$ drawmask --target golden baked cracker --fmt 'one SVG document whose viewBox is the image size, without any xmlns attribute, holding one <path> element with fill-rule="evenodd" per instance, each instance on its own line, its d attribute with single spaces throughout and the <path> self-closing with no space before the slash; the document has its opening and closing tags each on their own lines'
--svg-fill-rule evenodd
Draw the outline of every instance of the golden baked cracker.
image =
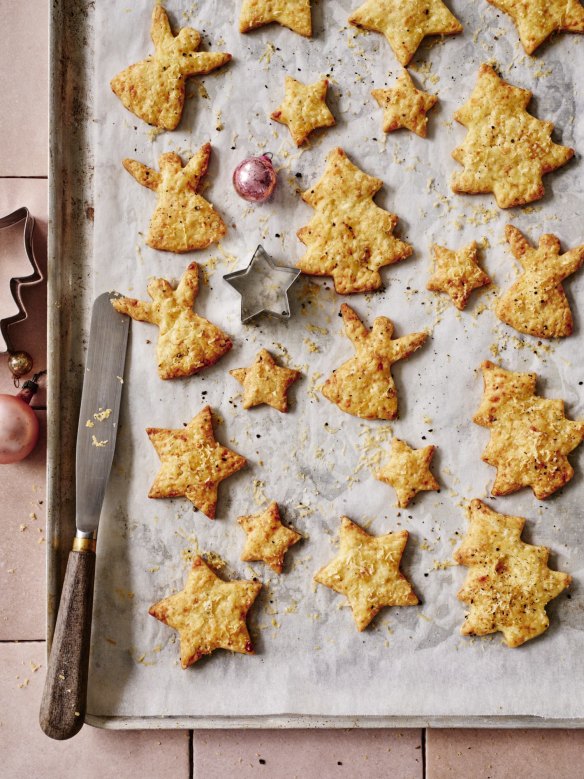
<svg viewBox="0 0 584 779">
<path fill-rule="evenodd" d="M 216 649 L 220 648 L 244 654 L 254 653 L 246 622 L 248 612 L 262 588 L 261 582 L 244 580 L 224 581 L 212 571 L 201 557 L 197 556 L 194 560 L 183 590 L 156 603 L 149 610 L 149 614 L 177 631 L 180 637 L 180 651 L 181 667 L 185 669 Z"/>
<path fill-rule="evenodd" d="M 194 155 L 183 168 L 180 157 L 173 152 L 162 154 L 159 160 L 160 173 L 137 161 L 129 159 L 123 159 L 123 166 L 139 183 L 157 193 L 157 206 L 151 218 L 145 243 L 157 250 L 182 253 L 205 248 L 222 237 L 226 231 L 225 224 L 213 207 L 198 191 L 201 180 L 207 170 L 212 147 L 208 142 Z"/>
<path fill-rule="evenodd" d="M 147 288 L 152 303 L 125 297 L 114 298 L 111 302 L 116 310 L 137 320 L 157 325 L 159 329 L 157 348 L 158 374 L 163 380 L 189 376 L 218 361 L 232 346 L 232 341 L 225 333 L 206 319 L 195 313 L 192 309 L 199 288 L 197 263 L 193 262 L 187 268 L 176 289 L 172 288 L 168 281 L 162 278 L 155 278 L 150 281 Z"/>
<path fill-rule="evenodd" d="M 382 209 L 373 202 L 373 197 L 383 185 L 381 180 L 368 175 L 351 163 L 342 148 L 335 148 L 328 155 L 324 174 L 314 186 L 303 193 L 302 197 L 316 212 L 309 224 L 298 231 L 297 236 L 309 249 L 296 265 L 305 273 L 320 276 L 332 276 L 338 294 L 373 291 L 380 288 L 383 283 L 378 269 L 411 256 L 412 247 L 394 236 L 393 232 L 398 220 L 397 216 Z"/>
<path fill-rule="evenodd" d="M 505 236 L 514 256 L 522 265 L 524 272 L 497 301 L 494 309 L 497 316 L 504 322 L 520 332 L 542 338 L 562 337 L 571 335 L 573 331 L 573 321 L 569 303 L 561 282 L 581 267 L 584 262 L 584 244 L 560 255 L 560 242 L 556 236 L 549 234 L 541 235 L 538 248 L 533 248 L 521 232 L 512 225 L 506 225 Z"/>
<path fill-rule="evenodd" d="M 480 66 L 477 84 L 465 105 L 454 114 L 455 119 L 469 130 L 464 142 L 452 152 L 453 158 L 463 166 L 464 170 L 453 175 L 452 188 L 454 192 L 475 194 L 492 192 L 500 208 L 508 208 L 529 203 L 541 198 L 544 193 L 542 176 L 562 166 L 574 156 L 574 150 L 554 143 L 551 139 L 554 124 L 532 117 L 526 110 L 532 96 L 530 91 L 515 87 L 502 80 L 491 66 L 484 64 Z"/>
<path fill-rule="evenodd" d="M 531 55 L 554 31 L 584 33 L 584 9 L 578 0 L 487 0 L 494 6 L 511 16 L 517 28 L 521 42 L 526 52 Z"/>
<path fill-rule="evenodd" d="M 364 29 L 382 33 L 386 38 L 399 62 L 404 66 L 409 63 L 423 39 L 430 35 L 447 35 L 459 33 L 464 29 L 460 23 L 441 0 L 367 0 L 348 18 L 351 24 Z"/>
<path fill-rule="evenodd" d="M 305 37 L 311 37 L 312 31 L 310 0 L 243 0 L 239 22 L 239 31 L 244 33 L 273 22 L 278 23 Z"/>
<path fill-rule="evenodd" d="M 570 481 L 574 472 L 566 456 L 584 440 L 584 420 L 574 421 L 567 419 L 564 414 L 564 401 L 541 398 L 536 393 L 536 374 L 508 371 L 487 360 L 481 364 L 484 382 L 484 395 L 480 406 L 473 419 L 476 424 L 490 428 L 490 440 L 482 455 L 483 460 L 497 469 L 496 478 L 490 493 L 495 496 L 509 494 L 529 485 L 538 499 L 545 499 Z"/>
<path fill-rule="evenodd" d="M 400 563 L 408 538 L 408 531 L 404 530 L 376 537 L 372 536 L 345 516 L 341 520 L 339 554 L 328 564 L 319 570 L 314 577 L 315 581 L 347 597 L 350 604 L 358 631 L 363 631 L 380 610 L 387 606 L 406 606 L 417 605 L 419 601 L 406 577 L 400 571 Z"/>
<path fill-rule="evenodd" d="M 550 622 L 545 610 L 546 604 L 561 593 L 573 581 L 570 575 L 548 569 L 549 549 L 529 544 L 520 539 L 526 520 L 520 517 L 504 515 L 494 511 L 479 500 L 471 500 L 468 511 L 470 527 L 461 544 L 454 553 L 455 562 L 469 567 L 467 578 L 458 594 L 458 599 L 470 606 L 461 629 L 461 634 L 481 636 L 501 631 L 508 647 L 517 647 L 546 631 Z"/>
<path fill-rule="evenodd" d="M 201 34 L 193 28 L 182 28 L 175 37 L 172 32 L 166 10 L 157 2 L 152 11 L 151 36 L 156 52 L 144 60 L 130 66 L 115 76 L 110 83 L 112 89 L 127 109 L 148 123 L 166 130 L 174 130 L 180 122 L 185 100 L 185 82 L 188 77 L 211 72 L 231 60 L 231 53 L 197 52 L 201 41 Z"/>
<path fill-rule="evenodd" d="M 404 67 L 394 87 L 389 89 L 373 89 L 371 94 L 383 111 L 383 132 L 388 133 L 404 127 L 423 138 L 427 138 L 427 113 L 438 101 L 438 97 L 416 88 L 411 77 Z"/>
<path fill-rule="evenodd" d="M 292 383 L 298 379 L 301 375 L 299 371 L 278 366 L 269 352 L 265 349 L 261 349 L 252 365 L 248 368 L 231 369 L 230 373 L 244 388 L 243 408 L 247 409 L 262 404 L 267 404 L 282 412 L 287 412 L 288 408 L 287 392 Z"/>
<path fill-rule="evenodd" d="M 148 494 L 149 498 L 163 498 L 186 497 L 210 519 L 215 519 L 218 488 L 219 483 L 245 466 L 246 458 L 219 444 L 214 437 L 211 408 L 207 405 L 184 427 L 177 429 L 146 428 L 147 433 L 161 460 L 161 466 Z"/>
<path fill-rule="evenodd" d="M 323 395 L 345 412 L 366 419 L 396 419 L 398 410 L 397 391 L 391 373 L 391 364 L 409 356 L 423 345 L 429 335 L 423 331 L 392 340 L 393 324 L 387 317 L 376 317 L 371 331 L 365 327 L 353 309 L 343 303 L 341 310 L 346 334 L 353 344 L 356 354 L 332 373 L 322 388 Z"/>
<path fill-rule="evenodd" d="M 478 250 L 477 243 L 474 241 L 457 251 L 451 250 L 437 244 L 432 244 L 433 271 L 427 283 L 427 290 L 443 292 L 450 296 L 455 306 L 461 311 L 465 308 L 471 295 L 474 290 L 490 284 L 490 277 L 477 265 L 477 256 Z"/>
<path fill-rule="evenodd" d="M 397 497 L 397 507 L 406 508 L 419 491 L 440 491 L 440 485 L 430 470 L 430 466 L 436 447 L 431 445 L 418 449 L 411 448 L 402 440 L 394 438 L 392 442 L 392 447 L 390 457 L 387 463 L 375 473 L 375 478 L 388 484 L 395 490 Z"/>
<path fill-rule="evenodd" d="M 335 125 L 335 119 L 326 103 L 328 80 L 322 79 L 312 84 L 306 85 L 289 76 L 286 76 L 284 101 L 271 115 L 272 119 L 288 126 L 295 144 L 300 147 L 307 139 L 310 133 L 315 129 L 329 127 Z"/>
<path fill-rule="evenodd" d="M 262 561 L 266 563 L 278 574 L 282 572 L 285 554 L 291 546 L 301 540 L 302 536 L 296 531 L 282 524 L 277 502 L 271 502 L 266 510 L 258 514 L 241 516 L 237 520 L 247 535 L 245 545 L 240 559 L 247 562 Z"/>
</svg>

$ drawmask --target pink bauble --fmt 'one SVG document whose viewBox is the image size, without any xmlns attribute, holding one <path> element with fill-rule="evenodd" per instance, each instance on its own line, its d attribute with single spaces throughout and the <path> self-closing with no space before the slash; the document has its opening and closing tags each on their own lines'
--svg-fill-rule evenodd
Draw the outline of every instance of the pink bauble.
<svg viewBox="0 0 584 779">
<path fill-rule="evenodd" d="M 275 187 L 277 178 L 269 155 L 264 155 L 257 157 L 252 157 L 245 160 L 238 165 L 233 174 L 233 184 L 236 192 L 244 199 L 251 202 L 263 202 L 270 197 Z"/>
<path fill-rule="evenodd" d="M 27 403 L 16 396 L 0 394 L 0 464 L 6 464 L 18 462 L 28 456 L 34 448 L 38 440 L 39 430 L 39 424 L 37 416 Z"/>
</svg>

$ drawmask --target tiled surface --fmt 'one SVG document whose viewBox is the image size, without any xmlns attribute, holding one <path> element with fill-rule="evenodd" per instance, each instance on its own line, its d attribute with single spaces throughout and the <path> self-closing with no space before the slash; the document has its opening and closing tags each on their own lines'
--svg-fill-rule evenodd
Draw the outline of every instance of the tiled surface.
<svg viewBox="0 0 584 779">
<path fill-rule="evenodd" d="M 426 779 L 527 779 L 575 779 L 584 776 L 582 761 L 584 753 L 584 730 L 437 730 L 429 729 L 426 735 Z"/>
<path fill-rule="evenodd" d="M 70 742 L 56 742 L 45 737 L 38 724 L 38 714 L 45 670 L 44 643 L 0 644 L 0 750 L 1 760 L 0 775 L 6 779 L 127 779 L 159 779 L 166 776 L 175 779 L 189 779 L 189 751 L 188 734 L 184 731 L 145 731 L 121 733 L 86 727 Z"/>
<path fill-rule="evenodd" d="M 224 731 L 200 731 L 194 733 L 193 772 L 194 779 L 222 779 L 233 776 L 243 779 L 302 779 L 306 777 L 320 777 L 324 779 L 371 779 L 394 776 L 398 779 L 423 779 L 422 734 L 420 730 L 372 730 L 331 730 L 318 732 L 309 730 L 281 731 L 274 730 Z"/>
</svg>

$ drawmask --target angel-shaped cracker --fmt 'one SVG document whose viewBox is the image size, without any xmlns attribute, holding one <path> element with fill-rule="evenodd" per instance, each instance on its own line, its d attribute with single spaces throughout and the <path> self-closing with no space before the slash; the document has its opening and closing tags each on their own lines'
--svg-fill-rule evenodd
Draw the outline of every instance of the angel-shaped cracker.
<svg viewBox="0 0 584 779">
<path fill-rule="evenodd" d="M 158 201 L 150 222 L 146 243 L 154 249 L 179 253 L 205 248 L 222 237 L 226 230 L 225 224 L 213 207 L 198 191 L 201 179 L 207 170 L 212 147 L 208 142 L 190 159 L 186 166 L 182 166 L 181 158 L 174 152 L 162 154 L 159 160 L 159 172 L 135 160 L 124 159 L 123 164 L 126 170 L 141 184 L 157 193 Z"/>
<path fill-rule="evenodd" d="M 148 123 L 166 130 L 174 130 L 180 122 L 185 100 L 185 82 L 188 77 L 200 74 L 206 74 L 231 60 L 231 53 L 197 52 L 201 39 L 200 33 L 192 28 L 182 28 L 175 37 L 172 32 L 166 10 L 157 2 L 152 12 L 151 37 L 155 47 L 155 53 L 144 60 L 130 66 L 115 76 L 110 83 L 112 89 L 127 109 Z"/>
</svg>

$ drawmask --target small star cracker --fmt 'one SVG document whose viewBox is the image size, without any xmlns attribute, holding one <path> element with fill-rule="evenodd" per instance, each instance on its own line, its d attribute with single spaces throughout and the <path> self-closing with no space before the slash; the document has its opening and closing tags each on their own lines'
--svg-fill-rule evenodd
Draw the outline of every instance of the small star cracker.
<svg viewBox="0 0 584 779">
<path fill-rule="evenodd" d="M 243 0 L 240 16 L 239 26 L 240 32 L 244 33 L 270 23 L 276 22 L 305 37 L 311 37 L 312 30 L 310 0 Z"/>
<path fill-rule="evenodd" d="M 545 632 L 550 624 L 545 609 L 546 604 L 560 594 L 573 581 L 571 576 L 548 568 L 549 549 L 525 543 L 520 537 L 525 524 L 524 518 L 496 513 L 476 498 L 469 505 L 469 530 L 454 555 L 455 562 L 469 567 L 467 578 L 457 597 L 470 606 L 461 629 L 461 634 L 481 636 L 501 631 L 507 646 L 517 647 Z"/>
<path fill-rule="evenodd" d="M 487 0 L 494 6 L 511 16 L 517 28 L 521 42 L 526 52 L 531 55 L 554 31 L 584 33 L 584 9 L 578 0 Z"/>
<path fill-rule="evenodd" d="M 391 373 L 391 367 L 393 363 L 408 357 L 421 347 L 427 339 L 427 333 L 421 332 L 415 333 L 393 340 L 393 323 L 387 317 L 376 317 L 371 331 L 365 327 L 353 309 L 343 303 L 341 310 L 346 334 L 353 344 L 356 354 L 332 373 L 322 388 L 323 395 L 345 412 L 366 419 L 393 419 L 397 417 L 398 406 L 397 391 Z"/>
<path fill-rule="evenodd" d="M 111 80 L 111 88 L 127 109 L 148 123 L 166 130 L 174 130 L 180 122 L 185 100 L 185 82 L 188 77 L 209 73 L 231 60 L 231 54 L 197 51 L 201 42 L 201 34 L 193 28 L 182 28 L 175 37 L 172 32 L 167 14 L 161 4 L 155 3 L 152 14 L 151 37 L 155 47 L 155 54 L 125 69 Z"/>
<path fill-rule="evenodd" d="M 376 474 L 377 479 L 386 483 L 393 487 L 397 495 L 397 507 L 406 508 L 419 491 L 439 491 L 441 487 L 430 470 L 430 464 L 436 447 L 432 445 L 416 450 L 409 447 L 404 441 L 393 438 L 390 459 Z"/>
<path fill-rule="evenodd" d="M 244 457 L 221 445 L 215 440 L 211 409 L 207 406 L 184 427 L 177 429 L 167 429 L 149 428 L 146 431 L 161 460 L 161 466 L 147 496 L 151 498 L 165 498 L 186 497 L 211 520 L 215 518 L 218 488 L 219 483 L 244 467 L 247 461 Z"/>
<path fill-rule="evenodd" d="M 437 103 L 438 99 L 435 95 L 430 94 L 416 88 L 407 70 L 403 69 L 401 74 L 398 78 L 395 87 L 388 89 L 374 89 L 371 94 L 383 110 L 383 131 L 387 133 L 403 128 L 408 129 L 424 139 L 427 135 L 427 112 Z"/>
<path fill-rule="evenodd" d="M 112 305 L 116 310 L 137 320 L 157 325 L 159 329 L 157 349 L 158 371 L 160 378 L 167 379 L 189 376 L 215 363 L 232 348 L 232 342 L 224 332 L 207 320 L 195 313 L 192 309 L 199 288 L 197 263 L 192 262 L 187 268 L 177 288 L 173 289 L 169 282 L 162 278 L 151 279 L 147 288 L 152 303 L 126 297 L 112 298 Z"/>
<path fill-rule="evenodd" d="M 409 63 L 423 39 L 430 35 L 447 35 L 460 33 L 463 27 L 441 0 L 367 0 L 349 18 L 350 23 L 361 28 L 381 33 L 385 36 L 399 62 L 404 66 Z"/>
<path fill-rule="evenodd" d="M 475 194 L 492 192 L 499 207 L 508 208 L 526 204 L 541 198 L 544 193 L 543 176 L 567 163 L 574 156 L 574 149 L 553 143 L 551 136 L 554 126 L 551 122 L 538 120 L 526 111 L 532 96 L 530 91 L 518 88 L 502 80 L 491 66 L 484 64 L 480 67 L 477 83 L 468 101 L 454 114 L 454 118 L 468 129 L 464 143 L 452 152 L 452 157 L 464 167 L 464 171 L 455 173 L 452 179 L 453 192 Z"/>
<path fill-rule="evenodd" d="M 291 77 L 286 76 L 285 83 L 285 97 L 280 107 L 270 114 L 272 119 L 288 126 L 295 144 L 299 147 L 305 142 L 312 131 L 318 128 L 325 128 L 335 125 L 335 120 L 326 103 L 326 96 L 328 85 L 328 79 L 323 79 L 313 84 L 305 85 Z"/>
<path fill-rule="evenodd" d="M 428 290 L 446 293 L 450 296 L 454 304 L 460 311 L 466 307 L 471 294 L 474 290 L 490 284 L 490 278 L 477 264 L 478 245 L 474 242 L 456 251 L 434 244 L 431 249 L 434 264 L 433 272 L 428 281 L 427 286 Z"/>
<path fill-rule="evenodd" d="M 517 228 L 508 224 L 505 230 L 505 236 L 515 257 L 522 265 L 524 272 L 498 300 L 494 309 L 497 316 L 504 322 L 520 332 L 542 338 L 563 337 L 571 335 L 573 331 L 573 320 L 570 306 L 561 282 L 581 267 L 584 262 L 584 245 L 580 246 L 560 255 L 560 242 L 554 235 L 548 234 L 540 236 L 538 248 L 533 248 Z"/>
<path fill-rule="evenodd" d="M 252 365 L 248 368 L 231 369 L 230 373 L 244 388 L 243 408 L 247 409 L 262 404 L 269 405 L 281 412 L 288 412 L 287 390 L 301 375 L 299 371 L 278 366 L 270 354 L 266 349 L 261 349 Z"/>
<path fill-rule="evenodd" d="M 262 561 L 268 564 L 278 574 L 282 572 L 285 554 L 290 547 L 303 538 L 298 532 L 283 525 L 281 519 L 277 502 L 272 502 L 264 512 L 253 515 L 240 516 L 237 520 L 247 535 L 245 546 L 240 559 L 247 562 Z"/>
<path fill-rule="evenodd" d="M 149 614 L 177 631 L 180 637 L 180 651 L 181 667 L 185 669 L 218 648 L 245 654 L 254 654 L 246 623 L 246 616 L 262 587 L 259 581 L 238 580 L 225 582 L 212 571 L 201 557 L 197 556 L 194 560 L 183 590 L 160 601 L 150 607 Z"/>
<path fill-rule="evenodd" d="M 480 406 L 473 419 L 476 424 L 490 428 L 490 440 L 482 455 L 483 460 L 497 469 L 496 478 L 490 493 L 495 496 L 507 495 L 527 486 L 531 487 L 536 498 L 542 500 L 548 497 L 570 481 L 574 473 L 567 457 L 584 439 L 584 420 L 574 421 L 567 419 L 564 414 L 564 401 L 539 397 L 536 393 L 537 374 L 508 371 L 486 360 L 482 365 L 484 385 L 484 395 Z"/>
<path fill-rule="evenodd" d="M 417 605 L 419 601 L 410 584 L 400 570 L 400 563 L 409 535 L 406 530 L 374 537 L 346 517 L 341 517 L 340 553 L 327 565 L 319 570 L 314 577 L 315 581 L 347 597 L 350 604 L 358 631 L 363 631 L 382 608 L 388 606 L 408 606 Z"/>
</svg>

